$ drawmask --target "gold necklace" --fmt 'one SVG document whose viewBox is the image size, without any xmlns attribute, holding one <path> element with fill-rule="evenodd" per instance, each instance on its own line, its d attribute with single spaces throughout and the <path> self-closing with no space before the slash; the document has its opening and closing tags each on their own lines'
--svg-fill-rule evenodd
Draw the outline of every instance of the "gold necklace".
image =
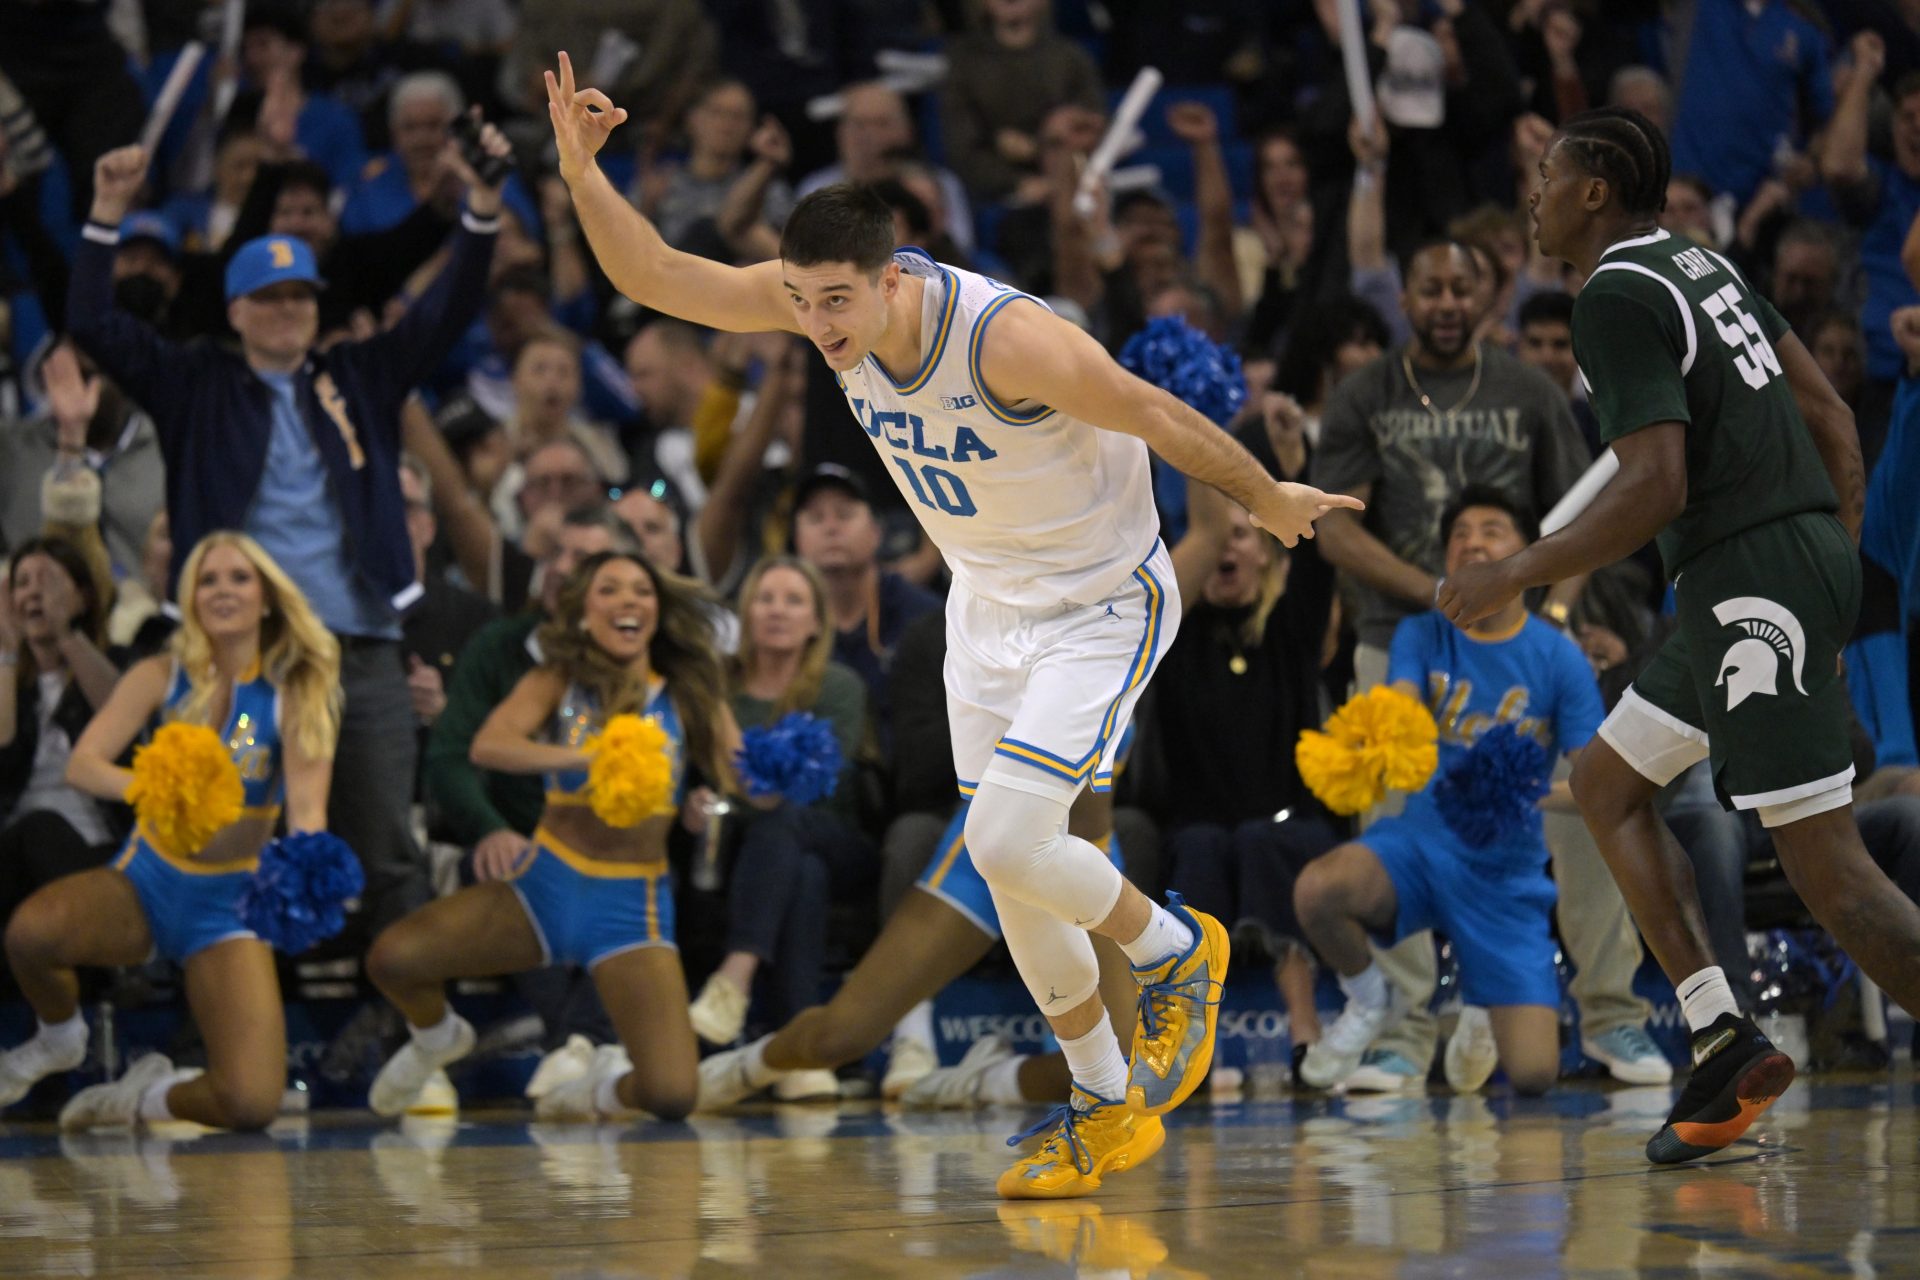
<svg viewBox="0 0 1920 1280">
<path fill-rule="evenodd" d="M 1443 415 L 1433 404 L 1431 399 L 1420 385 L 1414 373 L 1411 357 L 1411 343 L 1402 353 L 1403 370 L 1410 386 L 1418 398 L 1422 406 L 1437 418 L 1450 417 L 1456 414 L 1468 404 L 1477 392 L 1483 369 L 1483 352 L 1480 344 L 1474 343 L 1474 373 L 1464 396 Z"/>
</svg>

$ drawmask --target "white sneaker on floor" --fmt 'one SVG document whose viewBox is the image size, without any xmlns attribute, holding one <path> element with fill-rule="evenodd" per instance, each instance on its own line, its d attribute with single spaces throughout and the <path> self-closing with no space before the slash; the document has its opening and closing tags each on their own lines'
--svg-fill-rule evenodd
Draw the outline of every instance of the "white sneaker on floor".
<svg viewBox="0 0 1920 1280">
<path fill-rule="evenodd" d="M 1347 1093 L 1397 1093 L 1422 1087 L 1427 1077 L 1426 1072 L 1398 1052 L 1389 1050 L 1369 1050 L 1362 1058 L 1360 1066 L 1347 1077 L 1343 1085 Z"/>
<path fill-rule="evenodd" d="M 754 1046 L 749 1045 L 723 1051 L 701 1059 L 698 1070 L 698 1087 L 696 1111 L 711 1111 L 731 1107 L 761 1091 L 766 1086 L 755 1082 L 749 1070 L 749 1056 Z"/>
<path fill-rule="evenodd" d="M 1349 999 L 1340 1015 L 1323 1032 L 1321 1038 L 1309 1047 L 1301 1065 L 1300 1076 L 1306 1084 L 1317 1089 L 1331 1089 L 1347 1080 L 1359 1066 L 1368 1048 L 1389 1023 L 1392 1011 L 1389 1005 L 1368 1006 Z"/>
<path fill-rule="evenodd" d="M 88 1043 L 87 1036 L 78 1037 L 76 1044 L 64 1047 L 37 1032 L 31 1039 L 0 1055 L 0 1109 L 20 1101 L 42 1078 L 77 1068 L 84 1062 Z"/>
<path fill-rule="evenodd" d="M 138 1121 L 141 1100 L 148 1088 L 173 1073 L 173 1063 L 162 1054 L 147 1054 L 134 1062 L 119 1080 L 83 1089 L 69 1100 L 59 1115 L 60 1128 L 70 1130 L 134 1126 Z"/>
<path fill-rule="evenodd" d="M 1662 1085 L 1671 1082 L 1673 1074 L 1673 1066 L 1639 1024 L 1628 1024 L 1616 1027 L 1596 1037 L 1583 1037 L 1581 1043 L 1582 1052 L 1605 1067 L 1616 1080 L 1632 1085 Z"/>
<path fill-rule="evenodd" d="M 459 1111 L 459 1094 L 443 1070 L 433 1072 L 404 1113 L 406 1117 L 447 1118 L 457 1116 Z"/>
<path fill-rule="evenodd" d="M 594 1049 L 592 1042 L 584 1035 L 572 1034 L 563 1045 L 544 1056 L 523 1091 L 525 1097 L 536 1100 L 560 1085 L 586 1075 L 591 1067 Z"/>
<path fill-rule="evenodd" d="M 899 1101 L 906 1108 L 922 1110 L 971 1109 L 983 1105 L 980 1092 L 987 1073 L 994 1067 L 1015 1056 L 1011 1044 L 999 1035 L 989 1034 L 976 1041 L 958 1064 L 949 1068 L 937 1068 L 904 1093 Z"/>
<path fill-rule="evenodd" d="M 803 1103 L 839 1100 L 839 1082 L 835 1072 L 825 1069 L 807 1069 L 782 1073 L 773 1083 L 772 1089 L 775 1099 L 784 1103 Z"/>
<path fill-rule="evenodd" d="M 596 1047 L 588 1074 L 559 1085 L 536 1101 L 535 1114 L 539 1121 L 557 1123 L 593 1123 L 607 1119 L 618 1119 L 637 1114 L 624 1108 L 611 1113 L 601 1111 L 596 1102 L 602 1081 L 609 1079 L 617 1080 L 632 1070 L 631 1061 L 623 1046 L 614 1044 Z"/>
<path fill-rule="evenodd" d="M 911 1088 L 939 1067 L 938 1055 L 933 1047 L 917 1037 L 895 1034 L 890 1050 L 888 1066 L 881 1083 L 881 1095 L 884 1100 L 897 1101 Z"/>
<path fill-rule="evenodd" d="M 435 1073 L 469 1053 L 477 1040 L 475 1029 L 464 1019 L 456 1015 L 456 1033 L 452 1045 L 438 1053 L 429 1053 L 421 1048 L 416 1037 L 411 1036 L 382 1067 L 369 1090 L 369 1106 L 376 1114 L 390 1118 L 408 1112 Z"/>
<path fill-rule="evenodd" d="M 743 1031 L 750 1003 L 750 994 L 716 972 L 709 977 L 698 996 L 689 1005 L 689 1015 L 693 1028 L 700 1039 L 716 1046 L 732 1045 L 739 1039 Z"/>
<path fill-rule="evenodd" d="M 1450 1088 L 1461 1094 L 1476 1094 L 1490 1078 L 1498 1064 L 1498 1050 L 1487 1010 L 1478 1006 L 1462 1005 L 1456 1027 L 1447 1044 L 1444 1056 L 1444 1073 Z"/>
</svg>

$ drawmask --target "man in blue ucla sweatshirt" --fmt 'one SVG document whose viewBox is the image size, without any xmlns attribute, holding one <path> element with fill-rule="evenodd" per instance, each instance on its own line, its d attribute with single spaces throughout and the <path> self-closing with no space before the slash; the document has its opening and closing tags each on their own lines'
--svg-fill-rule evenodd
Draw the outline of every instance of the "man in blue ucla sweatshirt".
<svg viewBox="0 0 1920 1280">
<path fill-rule="evenodd" d="M 164 458 L 175 579 L 189 551 L 210 531 L 236 528 L 254 537 L 293 579 L 341 642 L 344 715 L 332 776 L 328 825 L 356 850 L 367 872 L 362 925 L 375 931 L 428 899 L 426 866 L 407 825 L 416 744 L 401 654 L 400 614 L 419 597 L 398 474 L 401 405 L 470 325 L 482 306 L 501 204 L 499 185 L 482 185 L 469 168 L 467 206 L 445 267 L 392 328 L 365 340 L 317 347 L 319 277 L 311 249 L 296 237 L 266 236 L 241 246 L 225 272 L 229 319 L 240 338 L 239 351 L 204 341 L 183 345 L 168 341 L 114 304 L 112 270 L 121 221 L 145 178 L 149 157 L 137 145 L 108 152 L 95 164 L 93 205 L 74 263 L 67 312 L 73 338 L 155 422 Z M 506 155 L 505 139 L 488 126 L 482 144 L 491 154 Z"/>
<path fill-rule="evenodd" d="M 1559 1074 L 1559 998 L 1550 916 L 1556 899 L 1538 810 L 1482 847 L 1471 846 L 1449 827 L 1433 797 L 1435 784 L 1490 729 L 1504 723 L 1538 739 L 1549 753 L 1578 751 L 1594 736 L 1605 712 L 1589 663 L 1574 643 L 1515 599 L 1507 609 L 1463 631 L 1435 610 L 1402 620 L 1391 643 L 1388 682 L 1429 706 L 1439 727 L 1439 770 L 1398 816 L 1377 819 L 1358 839 L 1309 864 L 1296 883 L 1296 912 L 1313 947 L 1339 973 L 1347 1007 L 1301 1062 L 1301 1077 L 1313 1087 L 1330 1088 L 1354 1072 L 1368 1046 L 1401 1010 L 1392 1007 L 1387 982 L 1369 952 L 1369 934 L 1384 945 L 1428 928 L 1451 938 L 1460 964 L 1463 1012 L 1445 1059 L 1449 1083 L 1464 1093 L 1480 1088 L 1498 1064 L 1521 1092 L 1544 1092 Z M 1502 559 L 1524 548 L 1533 536 L 1531 518 L 1499 490 L 1470 485 L 1441 518 L 1448 575 L 1464 564 Z"/>
</svg>

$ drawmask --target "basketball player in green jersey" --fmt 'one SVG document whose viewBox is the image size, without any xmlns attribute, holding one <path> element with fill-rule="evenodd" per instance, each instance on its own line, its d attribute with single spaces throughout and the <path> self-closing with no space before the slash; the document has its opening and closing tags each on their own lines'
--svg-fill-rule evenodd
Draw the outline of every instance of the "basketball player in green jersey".
<svg viewBox="0 0 1920 1280">
<path fill-rule="evenodd" d="M 1757 810 L 1793 888 L 1863 969 L 1909 1011 L 1920 1010 L 1920 911 L 1872 863 L 1852 820 L 1847 695 L 1838 659 L 1859 609 L 1858 539 L 1865 481 L 1851 414 L 1780 316 L 1721 254 L 1658 228 L 1671 166 L 1666 142 L 1655 125 L 1629 109 L 1602 109 L 1568 120 L 1544 157 L 1530 207 L 1541 252 L 1569 263 L 1587 279 L 1574 308 L 1574 347 L 1603 436 L 1619 459 L 1620 471 L 1573 524 L 1503 562 L 1468 566 L 1441 584 L 1437 605 L 1461 626 L 1492 613 L 1525 588 L 1563 580 L 1621 559 L 1655 536 L 1674 586 L 1679 625 L 1611 714 L 1573 772 L 1573 793 L 1648 942 L 1677 990 L 1692 1033 L 1693 1074 L 1668 1120 L 1646 1149 L 1657 1164 L 1697 1159 L 1731 1144 L 1793 1080 L 1794 1067 L 1739 1010 L 1711 956 L 1690 864 L 1652 806 L 1657 790 L 1695 762 L 1709 758 L 1717 791 L 1728 808 Z"/>
</svg>

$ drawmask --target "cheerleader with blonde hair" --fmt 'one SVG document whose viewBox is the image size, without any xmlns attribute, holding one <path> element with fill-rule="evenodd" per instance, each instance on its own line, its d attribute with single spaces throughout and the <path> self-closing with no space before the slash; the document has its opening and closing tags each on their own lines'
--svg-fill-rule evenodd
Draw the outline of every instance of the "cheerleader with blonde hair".
<svg viewBox="0 0 1920 1280">
<path fill-rule="evenodd" d="M 475 1029 L 450 1008 L 443 988 L 450 979 L 504 975 L 566 962 L 588 969 L 621 1041 L 595 1050 L 585 1072 L 540 1094 L 536 1110 L 541 1119 L 586 1121 L 641 1112 L 677 1120 L 695 1105 L 697 1050 L 677 946 L 665 839 L 685 792 L 686 766 L 728 783 L 741 734 L 725 701 L 725 673 L 698 589 L 631 553 L 603 552 L 586 559 L 563 590 L 555 617 L 535 635 L 543 658 L 483 723 L 472 743 L 471 760 L 482 769 L 546 777 L 546 806 L 528 852 L 512 866 L 477 865 L 482 882 L 429 904 L 384 930 L 367 958 L 370 976 L 410 1023 L 410 1039 L 385 1064 L 369 1091 L 372 1110 L 388 1117 L 408 1111 L 438 1072 L 473 1049 Z"/>
<path fill-rule="evenodd" d="M 6 929 L 6 949 L 15 977 L 40 1021 L 34 1037 L 0 1057 L 0 1106 L 19 1100 L 40 1078 L 81 1065 L 89 1034 L 79 1010 L 76 966 L 130 966 L 160 954 L 182 965 L 190 1010 L 206 1041 L 207 1068 L 179 1070 L 158 1053 L 137 1060 L 120 1080 L 80 1091 L 60 1114 L 63 1127 L 82 1128 L 182 1119 L 222 1128 L 261 1129 L 276 1115 L 285 1085 L 287 1037 L 271 946 L 242 920 L 241 903 L 283 808 L 290 833 L 324 832 L 331 763 L 339 724 L 339 647 L 292 581 L 256 542 L 241 533 L 215 532 L 195 545 L 178 580 L 181 626 L 170 651 L 130 668 L 72 749 L 68 783 L 103 800 L 133 804 L 140 821 L 114 864 L 54 881 L 23 903 Z M 165 722 L 129 769 L 115 763 L 157 716 Z"/>
</svg>

